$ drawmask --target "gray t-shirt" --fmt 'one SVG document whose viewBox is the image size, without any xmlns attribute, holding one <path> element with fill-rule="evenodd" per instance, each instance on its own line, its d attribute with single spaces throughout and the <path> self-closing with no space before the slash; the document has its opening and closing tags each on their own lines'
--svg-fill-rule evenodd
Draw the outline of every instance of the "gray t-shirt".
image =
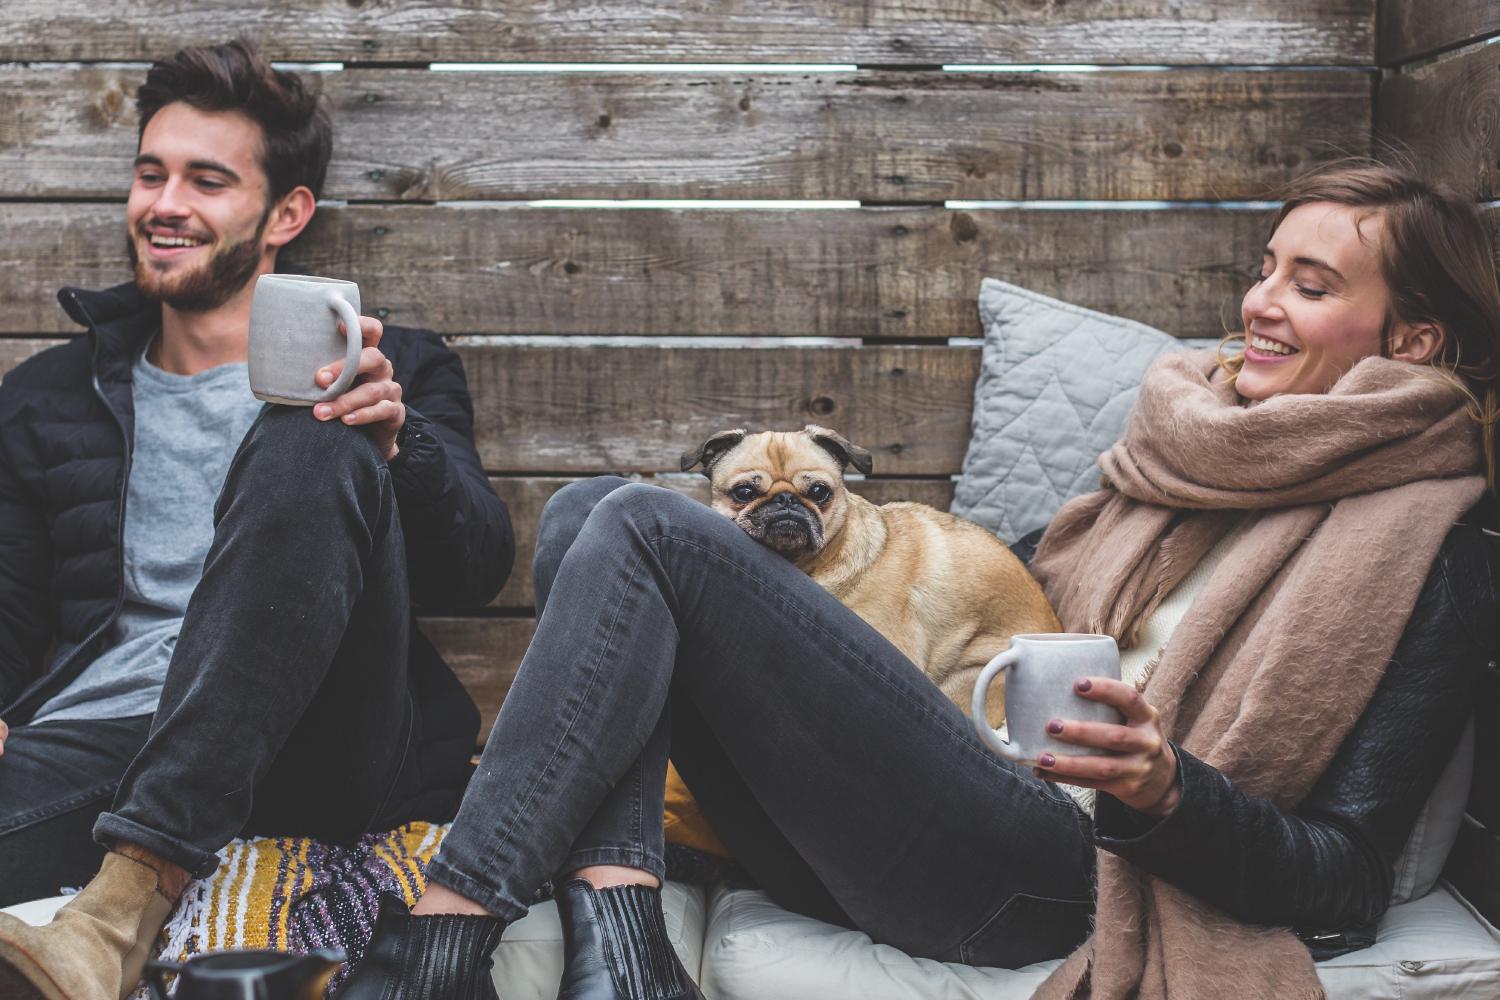
<svg viewBox="0 0 1500 1000">
<path fill-rule="evenodd" d="M 64 689 L 40 707 L 33 721 L 122 718 L 154 713 L 189 599 L 200 579 L 213 534 L 213 510 L 233 456 L 263 405 L 250 392 L 246 363 L 226 364 L 189 377 L 166 372 L 141 356 L 133 368 L 134 446 L 124 521 L 124 604 L 104 652 Z"/>
</svg>

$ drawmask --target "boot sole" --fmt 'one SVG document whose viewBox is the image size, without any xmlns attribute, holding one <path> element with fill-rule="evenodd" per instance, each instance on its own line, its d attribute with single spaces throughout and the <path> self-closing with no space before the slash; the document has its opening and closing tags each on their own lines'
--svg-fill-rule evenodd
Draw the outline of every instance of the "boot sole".
<svg viewBox="0 0 1500 1000">
<path fill-rule="evenodd" d="M 40 966 L 12 942 L 0 941 L 0 996 L 10 1000 L 70 1000 L 67 995 Z"/>
</svg>

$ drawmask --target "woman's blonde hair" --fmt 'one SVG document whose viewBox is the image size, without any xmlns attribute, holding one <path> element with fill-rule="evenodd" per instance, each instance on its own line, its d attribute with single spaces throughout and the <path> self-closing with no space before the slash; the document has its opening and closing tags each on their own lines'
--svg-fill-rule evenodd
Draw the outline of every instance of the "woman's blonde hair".
<svg viewBox="0 0 1500 1000">
<path fill-rule="evenodd" d="M 1497 479 L 1496 426 L 1500 419 L 1500 290 L 1491 241 L 1474 202 L 1423 180 L 1410 170 L 1371 161 L 1342 161 L 1319 168 L 1292 181 L 1270 229 L 1272 235 L 1291 211 L 1309 203 L 1331 203 L 1369 210 L 1383 218 L 1385 238 L 1381 242 L 1383 275 L 1392 292 L 1393 308 L 1382 329 L 1382 354 L 1388 351 L 1390 333 L 1398 321 L 1411 325 L 1432 324 L 1443 330 L 1443 344 L 1433 364 L 1455 378 L 1469 397 L 1472 416 L 1481 424 L 1488 487 L 1494 493 Z M 1221 365 L 1234 376 L 1243 363 L 1242 354 L 1221 355 Z"/>
</svg>

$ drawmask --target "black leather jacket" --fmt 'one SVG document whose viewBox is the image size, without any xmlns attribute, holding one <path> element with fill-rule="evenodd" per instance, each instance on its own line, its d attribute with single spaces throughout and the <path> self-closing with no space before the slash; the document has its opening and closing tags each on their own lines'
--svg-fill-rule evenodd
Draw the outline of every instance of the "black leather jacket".
<svg viewBox="0 0 1500 1000">
<path fill-rule="evenodd" d="M 1227 777 L 1177 746 L 1181 802 L 1170 816 L 1156 821 L 1105 795 L 1098 796 L 1095 821 L 1096 844 L 1246 922 L 1294 927 L 1319 959 L 1372 944 L 1374 926 L 1389 904 L 1396 863 L 1418 816 L 1471 715 L 1480 675 L 1500 657 L 1500 600 L 1496 580 L 1498 546 L 1481 529 L 1495 526 L 1497 504 L 1488 496 L 1447 534 L 1392 658 L 1372 700 L 1309 795 L 1292 812 L 1237 788 Z"/>
</svg>

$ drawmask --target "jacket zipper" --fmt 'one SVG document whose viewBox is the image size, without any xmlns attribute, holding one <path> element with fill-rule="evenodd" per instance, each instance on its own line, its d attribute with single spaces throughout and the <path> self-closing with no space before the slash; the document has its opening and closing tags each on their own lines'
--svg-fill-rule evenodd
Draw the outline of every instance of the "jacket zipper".
<svg viewBox="0 0 1500 1000">
<path fill-rule="evenodd" d="M 109 615 L 49 674 L 60 676 L 82 651 L 86 649 L 116 621 L 123 608 L 124 599 L 123 558 L 125 510 L 132 460 L 132 442 L 126 432 L 123 421 L 104 393 L 98 377 L 98 351 L 101 343 L 95 322 L 74 292 L 69 290 L 69 297 L 82 315 L 87 319 L 89 328 L 95 338 L 95 353 L 90 365 L 91 383 L 95 392 L 113 419 L 122 437 L 124 460 L 118 499 L 119 507 L 116 536 L 117 574 L 117 591 L 114 606 Z"/>
</svg>

